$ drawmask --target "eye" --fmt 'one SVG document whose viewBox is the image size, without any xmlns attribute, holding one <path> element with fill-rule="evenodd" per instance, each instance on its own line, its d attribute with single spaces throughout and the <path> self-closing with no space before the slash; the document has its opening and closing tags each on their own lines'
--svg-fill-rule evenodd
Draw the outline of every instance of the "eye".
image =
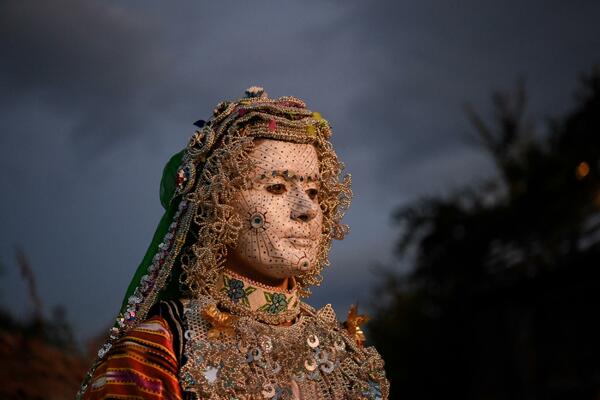
<svg viewBox="0 0 600 400">
<path fill-rule="evenodd" d="M 307 193 L 309 197 L 309 198 L 313 200 L 317 198 L 318 194 L 318 189 L 313 188 L 308 190 L 307 189 Z"/>
<path fill-rule="evenodd" d="M 286 190 L 286 188 L 284 184 L 278 183 L 279 184 L 275 184 L 267 186 L 266 189 L 269 192 L 275 194 L 283 194 Z"/>
</svg>

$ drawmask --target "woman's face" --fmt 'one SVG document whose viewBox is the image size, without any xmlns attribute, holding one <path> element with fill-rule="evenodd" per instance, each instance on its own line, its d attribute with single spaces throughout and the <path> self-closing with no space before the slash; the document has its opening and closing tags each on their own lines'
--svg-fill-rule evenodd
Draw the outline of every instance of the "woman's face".
<svg viewBox="0 0 600 400">
<path fill-rule="evenodd" d="M 269 281 L 303 274 L 313 268 L 316 263 L 322 229 L 322 213 L 319 203 L 319 160 L 314 146 L 310 144 L 299 144 L 267 139 L 258 141 L 249 156 L 256 165 L 251 177 L 253 184 L 251 188 L 240 191 L 232 203 L 244 222 L 240 232 L 237 246 L 229 251 L 229 264 L 237 271 L 253 277 Z"/>
</svg>

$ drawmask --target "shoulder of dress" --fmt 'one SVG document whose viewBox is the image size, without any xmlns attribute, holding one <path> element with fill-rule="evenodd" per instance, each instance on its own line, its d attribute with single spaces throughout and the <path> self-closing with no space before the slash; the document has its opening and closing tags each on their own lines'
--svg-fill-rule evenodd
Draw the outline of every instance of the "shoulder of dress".
<svg viewBox="0 0 600 400">
<path fill-rule="evenodd" d="M 331 304 L 327 304 L 319 309 L 313 307 L 306 303 L 302 302 L 301 305 L 301 310 L 305 313 L 303 314 L 314 318 L 320 322 L 325 324 L 328 328 L 334 331 L 344 339 L 344 341 L 351 345 L 352 350 L 366 355 L 380 357 L 375 347 L 371 346 L 364 347 L 361 343 L 359 343 L 355 336 L 348 331 L 346 324 L 338 320 L 335 312 Z"/>
<path fill-rule="evenodd" d="M 184 315 L 186 300 L 184 299 L 170 299 L 157 302 L 149 311 L 147 321 L 156 321 L 158 317 L 165 325 L 170 334 L 170 339 L 172 343 L 173 350 L 179 360 L 182 354 L 184 345 L 185 319 Z"/>
<path fill-rule="evenodd" d="M 126 398 L 144 398 L 151 386 L 158 384 L 164 386 L 166 391 L 173 394 L 174 399 L 182 398 L 175 395 L 179 390 L 177 375 L 179 360 L 174 344 L 174 334 L 167 321 L 160 315 L 153 315 L 132 328 L 114 343 L 110 350 L 93 368 L 93 374 L 83 398 L 87 400 L 96 399 L 119 398 L 125 393 L 130 395 Z"/>
<path fill-rule="evenodd" d="M 155 315 L 141 322 L 136 326 L 131 329 L 114 343 L 107 357 L 109 360 L 115 353 L 129 354 L 146 353 L 165 354 L 169 356 L 176 356 L 173 346 L 176 336 L 165 319 L 159 315 Z"/>
</svg>

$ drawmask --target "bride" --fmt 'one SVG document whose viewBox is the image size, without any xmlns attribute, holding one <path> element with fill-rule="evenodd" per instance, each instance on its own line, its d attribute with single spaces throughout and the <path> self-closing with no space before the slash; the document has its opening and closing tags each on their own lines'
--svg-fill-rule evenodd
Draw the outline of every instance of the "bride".
<svg viewBox="0 0 600 400">
<path fill-rule="evenodd" d="M 310 286 L 321 284 L 321 269 L 329 264 L 328 255 L 333 239 L 342 239 L 348 229 L 340 221 L 351 199 L 349 176 L 341 178 L 343 166 L 339 161 L 330 142 L 331 130 L 327 121 L 295 97 L 269 98 L 262 88 L 252 87 L 241 100 L 220 102 L 209 120 L 195 123 L 198 128 L 185 150 L 175 155 L 166 166 L 161 184 L 161 201 L 166 210 L 147 253 L 131 283 L 121 311 L 107 341 L 99 351 L 97 360 L 86 376 L 78 396 L 84 399 L 129 398 L 168 399 L 386 399 L 389 389 L 381 358 L 373 347 L 364 347 L 364 336 L 359 327 L 362 319 L 353 308 L 343 324 L 338 321 L 330 304 L 317 311 L 302 301 L 310 292 Z"/>
</svg>

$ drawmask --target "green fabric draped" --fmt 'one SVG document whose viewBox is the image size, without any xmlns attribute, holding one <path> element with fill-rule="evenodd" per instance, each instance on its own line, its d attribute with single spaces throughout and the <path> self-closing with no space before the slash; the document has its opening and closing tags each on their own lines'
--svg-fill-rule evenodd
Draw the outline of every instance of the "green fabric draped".
<svg viewBox="0 0 600 400">
<path fill-rule="evenodd" d="M 160 186 L 160 200 L 165 212 L 162 217 L 155 232 L 152 240 L 128 287 L 125 297 L 122 304 L 122 310 L 127 306 L 128 298 L 132 295 L 140 283 L 141 279 L 147 272 L 148 267 L 152 264 L 152 260 L 158 249 L 158 245 L 162 242 L 177 210 L 180 199 L 178 198 L 173 199 L 173 195 L 176 187 L 177 170 L 181 164 L 185 151 L 183 150 L 172 156 L 164 168 Z M 171 279 L 167 287 L 163 289 L 159 295 L 159 299 L 179 297 L 179 290 L 178 279 L 180 271 L 180 267 L 177 261 L 173 267 Z"/>
</svg>

